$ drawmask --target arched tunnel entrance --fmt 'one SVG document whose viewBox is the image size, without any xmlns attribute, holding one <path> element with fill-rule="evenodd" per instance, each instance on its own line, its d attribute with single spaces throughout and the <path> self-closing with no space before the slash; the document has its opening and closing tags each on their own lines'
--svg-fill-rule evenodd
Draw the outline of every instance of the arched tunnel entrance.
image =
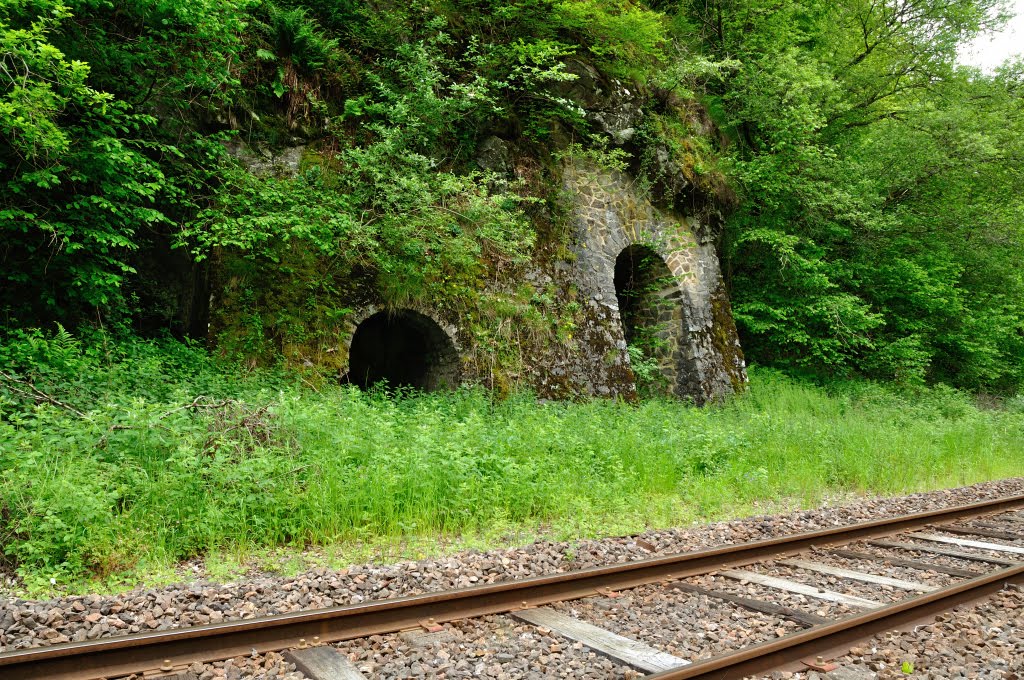
<svg viewBox="0 0 1024 680">
<path fill-rule="evenodd" d="M 377 312 L 358 325 L 350 344 L 348 381 L 365 389 L 382 382 L 391 387 L 409 387 L 425 391 L 455 388 L 459 382 L 459 356 L 451 339 L 434 320 L 427 316 L 411 310 L 401 310 L 393 312 Z"/>
<path fill-rule="evenodd" d="M 678 391 L 678 372 L 681 359 L 681 337 L 683 333 L 683 316 L 682 293 L 676 280 L 663 258 L 650 247 L 634 243 L 622 250 L 615 260 L 614 283 L 621 321 L 638 390 L 648 394 L 670 394 Z"/>
</svg>

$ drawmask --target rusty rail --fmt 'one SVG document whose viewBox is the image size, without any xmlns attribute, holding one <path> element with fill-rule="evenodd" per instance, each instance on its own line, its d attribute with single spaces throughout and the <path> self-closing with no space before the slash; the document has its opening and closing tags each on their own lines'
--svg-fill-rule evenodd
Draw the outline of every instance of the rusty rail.
<svg viewBox="0 0 1024 680">
<path fill-rule="evenodd" d="M 754 675 L 763 674 L 817 655 L 844 654 L 852 643 L 888 631 L 927 621 L 931 618 L 958 605 L 982 599 L 1010 585 L 1024 584 L 1024 564 L 978 577 L 884 607 L 848 617 L 733 652 L 660 673 L 646 676 L 647 680 L 737 680 Z"/>
<path fill-rule="evenodd" d="M 622 589 L 754 563 L 767 557 L 793 554 L 814 546 L 849 542 L 919 528 L 931 523 L 954 521 L 1024 506 L 1024 494 L 966 505 L 736 545 L 732 545 L 609 566 L 469 588 L 261 618 L 28 649 L 0 654 L 0 675 L 6 680 L 93 680 L 161 669 L 176 669 L 198 662 L 209 662 L 257 652 L 269 652 L 298 646 L 301 639 L 328 642 L 364 637 L 418 626 L 429 619 L 439 622 L 503 613 L 548 603 L 591 596 L 600 588 Z"/>
</svg>

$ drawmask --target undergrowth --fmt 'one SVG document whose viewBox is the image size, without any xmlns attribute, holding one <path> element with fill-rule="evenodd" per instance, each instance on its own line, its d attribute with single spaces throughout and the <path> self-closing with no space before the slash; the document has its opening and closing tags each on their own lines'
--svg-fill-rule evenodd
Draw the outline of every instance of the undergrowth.
<svg viewBox="0 0 1024 680">
<path fill-rule="evenodd" d="M 210 552 L 395 540 L 454 540 L 501 530 L 522 535 L 543 526 L 565 537 L 626 532 L 733 513 L 787 499 L 807 503 L 841 493 L 895 494 L 1018 475 L 1024 471 L 1024 403 L 1013 401 L 981 410 L 967 394 L 941 387 L 900 392 L 863 381 L 818 387 L 755 369 L 748 393 L 717 406 L 698 409 L 676 401 L 541 403 L 527 393 L 498 401 L 478 389 L 428 395 L 369 393 L 265 371 L 247 371 L 212 360 L 203 350 L 171 341 L 119 340 L 100 335 L 83 340 L 64 333 L 18 332 L 0 346 L 0 541 L 8 568 L 17 572 L 28 591 L 79 587 L 87 579 L 116 579 Z"/>
</svg>

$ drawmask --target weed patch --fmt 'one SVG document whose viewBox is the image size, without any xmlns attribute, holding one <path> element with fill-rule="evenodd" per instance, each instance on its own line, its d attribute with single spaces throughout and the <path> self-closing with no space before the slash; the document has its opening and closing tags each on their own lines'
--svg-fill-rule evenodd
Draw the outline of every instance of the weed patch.
<svg viewBox="0 0 1024 680">
<path fill-rule="evenodd" d="M 0 383 L 0 537 L 7 566 L 20 574 L 28 591 L 67 586 L 156 569 L 199 555 L 257 553 L 279 547 L 460 541 L 537 531 L 564 538 L 622 533 L 739 513 L 766 504 L 804 504 L 835 495 L 903 493 L 1017 475 L 1024 471 L 1024 413 L 1018 407 L 978 410 L 968 395 L 944 388 L 897 391 L 862 382 L 816 387 L 764 371 L 753 371 L 750 392 L 719 405 L 697 409 L 677 401 L 540 403 L 529 393 L 498 401 L 483 391 L 396 395 L 321 384 L 316 391 L 284 376 L 266 372 L 244 373 L 212 361 L 200 350 L 168 342 L 112 341 L 102 353 L 71 338 L 48 339 L 34 335 L 11 340 L 0 349 L 6 381 Z"/>
</svg>

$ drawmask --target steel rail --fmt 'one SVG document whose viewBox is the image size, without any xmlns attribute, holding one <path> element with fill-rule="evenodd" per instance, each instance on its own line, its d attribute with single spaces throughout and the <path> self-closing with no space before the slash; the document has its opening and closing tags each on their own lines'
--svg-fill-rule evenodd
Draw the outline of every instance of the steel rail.
<svg viewBox="0 0 1024 680">
<path fill-rule="evenodd" d="M 924 595 L 908 598 L 892 605 L 844 618 L 832 623 L 824 624 L 734 652 L 697 662 L 680 668 L 646 676 L 644 680 L 737 680 L 754 675 L 759 675 L 824 654 L 844 654 L 854 642 L 885 632 L 928 621 L 936 615 L 948 611 L 957 605 L 987 597 L 1009 585 L 1024 585 L 1024 563 L 952 585 Z"/>
<path fill-rule="evenodd" d="M 817 546 L 849 542 L 919 528 L 930 523 L 951 521 L 1023 507 L 1024 495 L 1015 496 L 736 545 L 726 545 L 698 551 L 521 580 L 289 614 L 26 649 L 0 654 L 0 676 L 7 680 L 96 680 L 163 668 L 173 668 L 299 646 L 301 640 L 339 641 L 419 627 L 429 620 L 439 622 L 477 617 L 595 595 L 601 589 L 624 589 L 753 563 L 767 557 L 789 555 Z"/>
</svg>

